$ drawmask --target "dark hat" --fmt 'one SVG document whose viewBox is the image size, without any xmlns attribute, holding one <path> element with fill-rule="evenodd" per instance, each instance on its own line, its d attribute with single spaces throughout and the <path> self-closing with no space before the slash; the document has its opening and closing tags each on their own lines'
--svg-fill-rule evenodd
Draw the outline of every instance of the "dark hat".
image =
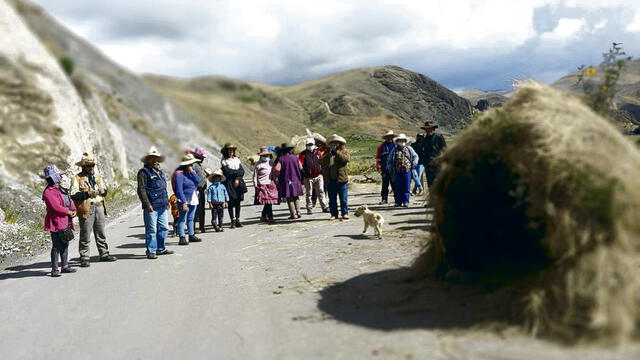
<svg viewBox="0 0 640 360">
<path fill-rule="evenodd" d="M 438 128 L 438 125 L 434 123 L 436 122 L 431 121 L 427 121 L 423 124 L 425 125 L 420 128 L 426 130 Z"/>
</svg>

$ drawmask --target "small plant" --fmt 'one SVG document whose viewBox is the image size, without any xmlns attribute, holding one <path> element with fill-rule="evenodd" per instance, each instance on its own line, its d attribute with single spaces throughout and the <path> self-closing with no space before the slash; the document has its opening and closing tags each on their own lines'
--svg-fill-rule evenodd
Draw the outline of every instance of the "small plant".
<svg viewBox="0 0 640 360">
<path fill-rule="evenodd" d="M 604 116 L 609 117 L 614 106 L 613 102 L 616 92 L 615 87 L 622 71 L 625 66 L 627 61 L 633 59 L 622 50 L 622 43 L 613 42 L 611 47 L 607 53 L 603 53 L 603 60 L 598 68 L 591 66 L 587 67 L 584 65 L 579 66 L 578 84 L 582 84 L 586 103 L 596 112 Z"/>
<path fill-rule="evenodd" d="M 75 64 L 73 60 L 70 58 L 66 56 L 62 56 L 61 58 L 60 56 L 59 62 L 61 67 L 67 75 L 67 76 L 71 76 L 73 73 L 75 68 Z"/>
<path fill-rule="evenodd" d="M 5 212 L 5 217 L 4 222 L 8 224 L 16 224 L 20 220 L 20 216 L 18 212 L 12 208 L 10 207 L 5 207 L 7 208 L 3 208 L 4 214 Z"/>
</svg>

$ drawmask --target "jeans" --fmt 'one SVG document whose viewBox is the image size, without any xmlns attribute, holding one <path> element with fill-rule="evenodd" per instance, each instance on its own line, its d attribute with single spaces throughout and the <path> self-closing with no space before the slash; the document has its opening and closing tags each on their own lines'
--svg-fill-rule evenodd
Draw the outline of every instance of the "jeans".
<svg viewBox="0 0 640 360">
<path fill-rule="evenodd" d="M 333 181 L 329 181 L 328 186 L 329 201 L 329 205 L 330 211 L 332 216 L 338 217 L 337 201 L 339 196 L 340 202 L 340 206 L 341 214 L 344 215 L 348 214 L 348 183 L 344 182 Z"/>
<path fill-rule="evenodd" d="M 382 175 L 382 181 L 381 198 L 384 202 L 388 201 L 389 187 L 390 185 L 393 190 L 393 178 L 391 174 L 386 172 L 382 172 L 381 177 Z"/>
<path fill-rule="evenodd" d="M 147 255 L 150 254 L 165 250 L 165 242 L 168 232 L 168 210 L 163 206 L 161 207 L 155 207 L 152 212 L 144 211 L 145 239 L 146 251 Z"/>
<path fill-rule="evenodd" d="M 59 233 L 55 232 L 51 232 L 52 245 L 51 254 L 52 271 L 58 271 L 59 262 L 57 261 L 59 256 L 61 260 L 61 264 L 63 269 L 68 267 L 68 247 L 69 243 L 65 242 L 60 239 Z"/>
<path fill-rule="evenodd" d="M 224 211 L 224 204 L 222 203 L 213 203 L 212 205 L 211 212 L 212 220 L 211 218 L 211 223 L 214 228 L 218 227 L 222 227 L 223 223 Z"/>
<path fill-rule="evenodd" d="M 182 203 L 179 202 L 178 205 L 179 210 L 179 214 L 177 226 L 178 226 L 178 235 L 183 238 L 185 235 L 184 231 L 185 227 L 185 221 L 188 231 L 188 235 L 191 236 L 195 235 L 194 224 L 195 213 L 197 206 L 195 205 L 188 205 L 188 210 L 184 211 L 182 207 Z"/>
<path fill-rule="evenodd" d="M 410 188 L 412 176 L 412 171 L 406 171 L 404 172 L 396 172 L 395 177 L 394 197 L 396 205 L 409 204 L 410 202 Z"/>
<path fill-rule="evenodd" d="M 424 189 L 422 182 L 422 177 L 425 170 L 425 169 L 424 165 L 420 164 L 415 167 L 417 168 L 412 169 L 412 175 L 414 183 L 414 187 L 413 190 L 414 192 L 420 190 L 420 191 Z"/>
</svg>

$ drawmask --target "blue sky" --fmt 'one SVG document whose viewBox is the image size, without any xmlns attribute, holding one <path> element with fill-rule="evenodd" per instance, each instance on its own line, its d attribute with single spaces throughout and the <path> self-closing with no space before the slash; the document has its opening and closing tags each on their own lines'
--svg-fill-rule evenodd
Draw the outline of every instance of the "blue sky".
<svg viewBox="0 0 640 360">
<path fill-rule="evenodd" d="M 281 85 L 296 83 L 336 72 L 364 66 L 397 65 L 426 75 L 455 90 L 478 88 L 487 90 L 509 88 L 514 79 L 531 78 L 551 82 L 576 69 L 580 64 L 597 65 L 612 41 L 621 42 L 629 55 L 640 56 L 640 1 L 590 1 L 521 0 L 517 1 L 411 1 L 407 0 L 367 1 L 242 0 L 226 1 L 113 0 L 105 1 L 65 0 L 35 0 L 59 21 L 95 45 L 115 61 L 136 72 L 155 73 L 184 77 L 217 75 Z"/>
</svg>

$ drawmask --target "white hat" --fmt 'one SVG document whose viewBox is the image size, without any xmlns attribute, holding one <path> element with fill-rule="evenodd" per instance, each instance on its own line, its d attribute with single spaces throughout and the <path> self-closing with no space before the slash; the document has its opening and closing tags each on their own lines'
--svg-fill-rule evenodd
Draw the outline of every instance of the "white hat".
<svg viewBox="0 0 640 360">
<path fill-rule="evenodd" d="M 196 159 L 194 155 L 190 153 L 183 155 L 182 162 L 179 164 L 182 166 L 190 165 L 199 161 L 200 160 Z"/>
<path fill-rule="evenodd" d="M 155 156 L 159 158 L 159 162 L 163 162 L 165 160 L 164 156 L 159 153 L 157 149 L 153 146 L 151 146 L 147 154 L 141 158 L 142 163 L 143 162 L 146 162 L 147 158 L 151 156 Z"/>
<path fill-rule="evenodd" d="M 396 142 L 400 140 L 403 140 L 408 141 L 408 140 L 407 136 L 403 133 L 399 134 L 395 139 L 394 137 L 394 142 Z"/>
<path fill-rule="evenodd" d="M 334 134 L 328 137 L 330 138 L 327 139 L 327 143 L 338 142 L 345 144 L 347 143 L 345 139 L 342 137 L 336 134 Z"/>
<path fill-rule="evenodd" d="M 384 140 L 387 137 L 391 136 L 395 136 L 396 135 L 393 130 L 388 130 L 387 133 L 385 133 L 382 137 Z"/>
<path fill-rule="evenodd" d="M 221 178 L 221 182 L 224 182 L 226 178 L 225 177 L 221 169 L 218 169 L 209 175 L 209 180 L 212 181 L 213 181 L 213 177 L 218 176 L 222 177 Z"/>
<path fill-rule="evenodd" d="M 311 144 L 315 145 L 315 139 L 312 137 L 308 137 L 305 142 L 305 145 Z"/>
</svg>

